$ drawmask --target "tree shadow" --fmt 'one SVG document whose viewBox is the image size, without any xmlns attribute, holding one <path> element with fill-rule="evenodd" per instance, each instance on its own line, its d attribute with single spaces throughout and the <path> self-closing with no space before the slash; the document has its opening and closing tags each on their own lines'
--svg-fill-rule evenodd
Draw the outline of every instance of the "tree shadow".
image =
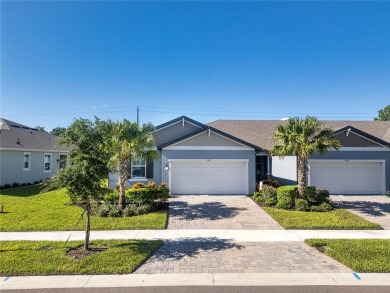
<svg viewBox="0 0 390 293">
<path fill-rule="evenodd" d="M 43 189 L 42 185 L 40 184 L 33 184 L 35 185 L 31 185 L 25 186 L 12 188 L 0 190 L 0 195 L 14 196 L 17 197 L 27 197 L 37 195 L 41 193 Z"/>
<path fill-rule="evenodd" d="M 246 208 L 230 207 L 220 202 L 215 201 L 213 202 L 207 202 L 199 204 L 191 205 L 184 201 L 174 201 L 169 203 L 169 217 L 175 217 L 190 221 L 193 220 L 202 220 L 200 219 L 209 220 L 219 220 L 223 219 L 232 218 L 238 215 L 242 211 L 247 210 Z"/>
<path fill-rule="evenodd" d="M 342 208 L 354 210 L 370 216 L 374 216 L 378 217 L 379 216 L 390 215 L 390 204 L 388 203 L 383 203 L 367 201 L 356 201 L 350 202 L 340 201 L 334 201 L 336 202 L 332 202 L 332 204 Z"/>
<path fill-rule="evenodd" d="M 158 249 L 155 253 L 151 258 L 150 261 L 160 260 L 177 261 L 187 257 L 193 257 L 200 254 L 205 254 L 212 253 L 229 249 L 241 250 L 244 246 L 234 243 L 233 243 L 231 239 L 221 239 L 213 237 L 203 238 L 197 237 L 199 238 L 181 239 L 176 241 L 172 240 L 164 241 L 164 245 Z"/>
</svg>

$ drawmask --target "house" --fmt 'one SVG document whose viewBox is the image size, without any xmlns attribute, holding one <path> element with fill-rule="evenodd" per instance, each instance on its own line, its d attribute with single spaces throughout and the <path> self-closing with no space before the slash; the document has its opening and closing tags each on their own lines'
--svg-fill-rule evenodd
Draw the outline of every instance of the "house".
<svg viewBox="0 0 390 293">
<path fill-rule="evenodd" d="M 274 144 L 272 137 L 276 126 L 286 122 L 278 120 L 217 120 L 206 125 L 183 116 L 156 127 L 153 136 L 160 156 L 158 160 L 148 162 L 142 159 L 134 160 L 131 165 L 129 185 L 141 181 L 168 182 L 172 194 L 250 194 L 254 192 L 259 181 L 267 177 L 277 179 L 282 184 L 297 184 L 297 161 L 295 156 L 288 156 L 283 159 L 270 155 L 269 151 Z M 315 153 L 308 161 L 308 183 L 320 189 L 327 189 L 333 194 L 383 194 L 390 189 L 390 121 L 324 121 L 325 125 L 335 130 L 335 136 L 343 146 L 338 150 L 332 150 L 321 156 Z M 117 181 L 116 176 L 110 175 L 110 186 L 114 187 Z"/>
<path fill-rule="evenodd" d="M 0 186 L 16 183 L 22 184 L 33 183 L 47 178 L 53 175 L 60 168 L 66 165 L 68 155 L 70 148 L 58 146 L 58 137 L 49 133 L 42 131 L 14 122 L 0 118 Z"/>
</svg>

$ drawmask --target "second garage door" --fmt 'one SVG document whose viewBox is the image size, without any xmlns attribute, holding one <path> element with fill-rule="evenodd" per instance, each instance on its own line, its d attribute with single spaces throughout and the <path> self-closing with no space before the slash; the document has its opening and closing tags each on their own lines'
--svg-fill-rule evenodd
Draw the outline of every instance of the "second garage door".
<svg viewBox="0 0 390 293">
<path fill-rule="evenodd" d="M 381 163 L 377 162 L 328 162 L 319 160 L 315 162 L 310 162 L 310 180 L 309 184 L 317 187 L 317 189 L 327 189 L 332 194 L 381 194 L 382 188 L 382 184 Z"/>
<path fill-rule="evenodd" d="M 171 161 L 171 168 L 170 177 L 171 183 L 171 194 L 219 194 L 223 195 L 234 194 L 241 194 L 243 195 L 247 193 L 248 180 L 247 175 L 247 161 L 217 160 L 208 161 L 204 160 L 199 161 L 193 160 L 195 161 Z"/>
</svg>

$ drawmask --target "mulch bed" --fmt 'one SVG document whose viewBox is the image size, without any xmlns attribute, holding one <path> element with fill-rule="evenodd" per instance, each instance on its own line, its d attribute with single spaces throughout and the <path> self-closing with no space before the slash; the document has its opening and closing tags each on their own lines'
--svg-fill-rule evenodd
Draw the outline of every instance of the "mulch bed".
<svg viewBox="0 0 390 293">
<path fill-rule="evenodd" d="M 77 259 L 82 259 L 91 255 L 105 251 L 105 250 L 109 248 L 107 246 L 95 245 L 89 245 L 89 250 L 85 250 L 84 247 L 85 246 L 82 246 L 69 250 L 67 253 L 68 256 Z"/>
</svg>

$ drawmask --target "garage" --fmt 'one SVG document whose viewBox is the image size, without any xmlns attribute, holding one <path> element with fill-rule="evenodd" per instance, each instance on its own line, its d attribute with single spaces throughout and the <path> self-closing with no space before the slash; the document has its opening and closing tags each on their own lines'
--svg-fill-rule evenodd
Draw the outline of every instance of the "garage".
<svg viewBox="0 0 390 293">
<path fill-rule="evenodd" d="M 335 161 L 313 160 L 309 162 L 309 185 L 313 185 L 317 187 L 317 189 L 327 189 L 332 194 L 371 194 L 371 195 L 384 193 L 383 189 L 385 177 L 384 173 L 383 162 L 363 161 Z"/>
<path fill-rule="evenodd" d="M 183 161 L 170 161 L 170 188 L 172 194 L 195 195 L 203 194 L 224 195 L 244 195 L 248 193 L 248 175 L 247 160 L 185 160 Z"/>
</svg>

